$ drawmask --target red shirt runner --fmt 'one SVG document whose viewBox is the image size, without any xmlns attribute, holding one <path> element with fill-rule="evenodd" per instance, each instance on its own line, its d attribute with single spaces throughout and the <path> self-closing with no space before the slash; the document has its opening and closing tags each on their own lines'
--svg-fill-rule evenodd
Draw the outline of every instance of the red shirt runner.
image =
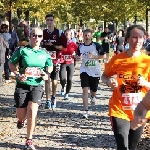
<svg viewBox="0 0 150 150">
<path fill-rule="evenodd" d="M 67 43 L 67 48 L 66 49 L 62 51 L 62 59 L 61 60 L 62 64 L 70 64 L 74 63 L 74 57 L 76 53 L 78 46 L 77 44 L 72 41 L 71 41 Z"/>
</svg>

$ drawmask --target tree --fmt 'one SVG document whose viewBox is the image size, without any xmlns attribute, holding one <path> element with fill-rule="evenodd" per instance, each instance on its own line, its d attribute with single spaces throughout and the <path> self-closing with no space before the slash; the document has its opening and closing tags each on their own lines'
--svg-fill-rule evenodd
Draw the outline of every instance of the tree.
<svg viewBox="0 0 150 150">
<path fill-rule="evenodd" d="M 148 0 L 143 1 L 143 0 L 113 0 L 93 0 L 61 0 L 31 0 L 33 1 L 27 0 L 1 0 L 0 5 L 0 11 L 4 10 L 6 12 L 11 9 L 14 10 L 14 11 L 17 16 L 17 10 L 19 7 L 22 11 L 22 12 L 26 12 L 29 11 L 30 13 L 30 19 L 35 18 L 39 21 L 43 21 L 45 17 L 46 14 L 50 12 L 54 14 L 57 21 L 57 22 L 64 23 L 77 23 L 79 24 L 82 19 L 82 24 L 85 23 L 89 22 L 91 18 L 96 20 L 96 24 L 100 20 L 111 21 L 116 20 L 121 23 L 125 22 L 127 20 L 134 21 L 135 16 L 137 16 L 137 19 L 142 20 L 140 19 L 145 19 L 145 12 L 146 8 L 150 3 Z M 11 8 L 9 7 L 10 1 L 12 1 L 12 5 Z M 25 14 L 23 13 L 23 17 L 25 18 Z"/>
</svg>

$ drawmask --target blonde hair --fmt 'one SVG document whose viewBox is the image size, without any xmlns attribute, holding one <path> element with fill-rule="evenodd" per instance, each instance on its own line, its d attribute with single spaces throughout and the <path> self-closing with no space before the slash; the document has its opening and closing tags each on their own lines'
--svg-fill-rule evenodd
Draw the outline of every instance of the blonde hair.
<svg viewBox="0 0 150 150">
<path fill-rule="evenodd" d="M 35 27 L 31 29 L 33 30 L 30 31 L 30 37 L 36 30 L 44 32 L 43 31 L 40 27 Z"/>
</svg>

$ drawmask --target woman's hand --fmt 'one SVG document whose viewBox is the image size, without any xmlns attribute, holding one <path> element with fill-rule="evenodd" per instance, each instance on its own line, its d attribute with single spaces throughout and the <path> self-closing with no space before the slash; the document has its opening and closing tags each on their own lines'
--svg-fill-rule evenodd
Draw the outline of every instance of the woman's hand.
<svg viewBox="0 0 150 150">
<path fill-rule="evenodd" d="M 48 74 L 44 73 L 43 75 L 42 73 L 42 79 L 44 80 L 48 80 Z"/>
<path fill-rule="evenodd" d="M 25 74 L 21 74 L 23 75 L 20 75 L 17 79 L 21 81 L 22 82 L 26 81 L 27 78 Z"/>
<path fill-rule="evenodd" d="M 77 61 L 81 60 L 81 56 L 76 55 L 75 57 Z"/>
<path fill-rule="evenodd" d="M 89 59 L 94 57 L 93 56 L 92 54 L 88 54 L 87 56 Z"/>
<path fill-rule="evenodd" d="M 113 90 L 117 88 L 118 87 L 118 83 L 117 80 L 113 79 L 109 79 L 107 83 L 107 85 L 113 89 Z"/>
<path fill-rule="evenodd" d="M 5 57 L 7 57 L 7 59 L 10 59 L 11 56 L 9 55 Z"/>
<path fill-rule="evenodd" d="M 145 80 L 145 78 L 141 76 L 138 78 L 137 84 L 140 86 L 146 86 L 148 82 L 149 81 Z"/>
<path fill-rule="evenodd" d="M 52 46 L 53 45 L 49 40 L 46 44 L 45 42 L 45 45 Z"/>
</svg>

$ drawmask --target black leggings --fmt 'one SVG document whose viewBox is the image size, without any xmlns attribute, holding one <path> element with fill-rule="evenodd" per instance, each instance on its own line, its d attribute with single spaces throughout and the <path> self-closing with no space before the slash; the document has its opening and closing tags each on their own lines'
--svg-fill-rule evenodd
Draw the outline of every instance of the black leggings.
<svg viewBox="0 0 150 150">
<path fill-rule="evenodd" d="M 66 94 L 68 94 L 69 93 L 72 85 L 72 79 L 74 72 L 74 64 L 73 63 L 71 64 L 61 64 L 60 69 L 60 73 L 59 71 L 60 75 L 60 82 L 62 86 L 63 90 L 64 89 L 66 82 L 66 70 L 67 72 L 67 79 Z"/>
<path fill-rule="evenodd" d="M 117 150 L 136 150 L 137 145 L 139 141 L 140 141 L 144 126 L 137 128 L 139 129 L 133 130 L 130 128 L 130 121 L 128 121 L 124 119 L 113 117 L 109 118 L 111 119 L 112 129 L 113 127 L 114 136 L 116 140 L 117 146 Z"/>
</svg>

